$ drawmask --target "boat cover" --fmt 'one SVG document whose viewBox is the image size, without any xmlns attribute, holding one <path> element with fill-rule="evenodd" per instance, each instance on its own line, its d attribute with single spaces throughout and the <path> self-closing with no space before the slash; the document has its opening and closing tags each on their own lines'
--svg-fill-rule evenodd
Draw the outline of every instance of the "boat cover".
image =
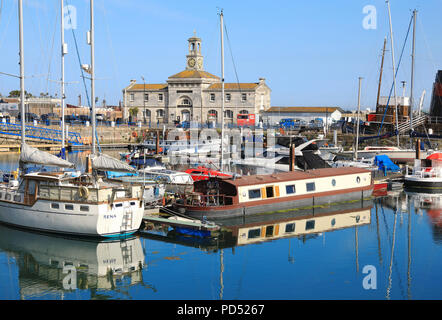
<svg viewBox="0 0 442 320">
<path fill-rule="evenodd" d="M 72 163 L 47 152 L 40 150 L 30 146 L 25 143 L 21 145 L 21 149 L 19 161 L 24 164 L 28 163 L 35 164 L 51 166 L 63 167 L 68 168 L 73 168 L 75 165 Z"/>
<path fill-rule="evenodd" d="M 92 167 L 93 169 L 98 170 L 107 171 L 130 172 L 134 172 L 137 170 L 124 162 L 105 154 L 100 154 L 95 156 L 91 157 Z"/>
<path fill-rule="evenodd" d="M 378 166 L 379 170 L 383 171 L 385 174 L 387 171 L 394 172 L 398 172 L 401 170 L 400 169 L 397 165 L 392 162 L 390 158 L 386 155 L 377 155 L 374 160 L 374 164 Z"/>
</svg>

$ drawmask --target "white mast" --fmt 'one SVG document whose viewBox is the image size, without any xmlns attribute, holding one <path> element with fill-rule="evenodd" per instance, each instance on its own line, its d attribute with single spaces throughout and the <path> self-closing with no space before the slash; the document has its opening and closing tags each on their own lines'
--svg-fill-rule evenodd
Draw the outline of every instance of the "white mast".
<svg viewBox="0 0 442 320">
<path fill-rule="evenodd" d="M 410 130 L 413 131 L 413 124 L 412 122 L 413 118 L 413 114 L 414 96 L 413 92 L 414 90 L 414 77 L 415 49 L 415 38 L 416 24 L 416 20 L 417 10 L 413 10 L 413 32 L 412 49 L 412 53 L 411 76 L 410 97 L 410 104 L 409 108 L 410 120 Z"/>
<path fill-rule="evenodd" d="M 65 114 L 65 79 L 64 56 L 67 52 L 67 45 L 64 41 L 64 0 L 61 0 L 61 110 L 62 124 L 61 128 L 62 132 L 62 142 L 61 157 L 66 160 L 65 149 L 65 139 L 66 141 L 65 132 L 65 118 L 64 120 Z"/>
<path fill-rule="evenodd" d="M 96 138 L 95 134 L 96 130 L 95 105 L 95 75 L 94 68 L 95 70 L 94 61 L 94 5 L 94 0 L 90 0 L 90 32 L 89 39 L 91 47 L 91 64 L 90 68 L 91 80 L 91 110 L 92 132 L 92 154 L 96 154 Z"/>
<path fill-rule="evenodd" d="M 23 7 L 22 0 L 19 0 L 18 4 L 19 26 L 19 44 L 20 66 L 20 101 L 21 123 L 21 144 L 24 145 L 25 143 L 25 133 L 26 128 L 25 125 L 26 121 L 25 104 L 25 99 L 24 74 L 24 50 L 23 27 Z"/>
<path fill-rule="evenodd" d="M 392 62 L 393 68 L 393 75 L 394 95 L 395 114 L 396 130 L 398 127 L 398 109 L 397 104 L 396 83 L 396 72 L 395 67 L 394 50 L 394 46 L 393 35 L 391 18 L 390 5 L 388 0 L 386 0 L 387 6 L 388 6 L 388 10 L 390 29 L 391 49 Z M 399 134 L 397 134 L 397 146 L 399 147 L 400 143 Z"/>
<path fill-rule="evenodd" d="M 356 140 L 354 156 L 355 159 L 353 160 L 357 161 L 358 157 L 358 147 L 359 131 L 360 113 L 360 105 L 361 87 L 361 82 L 363 78 L 361 77 L 359 77 L 358 96 L 358 102 L 357 119 L 357 123 Z"/>
<path fill-rule="evenodd" d="M 221 138 L 221 170 L 223 170 L 223 166 L 224 140 L 224 98 L 225 100 L 224 94 L 225 96 L 224 89 L 224 51 L 223 30 L 223 11 L 222 9 L 220 15 L 221 47 L 221 96 L 222 106 L 221 115 L 222 119 Z"/>
</svg>

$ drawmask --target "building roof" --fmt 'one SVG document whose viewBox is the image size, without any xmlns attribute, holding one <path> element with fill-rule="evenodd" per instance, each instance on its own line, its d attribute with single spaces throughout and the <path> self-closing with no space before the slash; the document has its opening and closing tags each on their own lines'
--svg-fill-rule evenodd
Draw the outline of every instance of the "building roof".
<svg viewBox="0 0 442 320">
<path fill-rule="evenodd" d="M 274 106 L 269 108 L 264 112 L 269 112 L 290 113 L 331 113 L 337 110 L 342 113 L 345 111 L 338 107 L 327 106 L 321 107 L 278 107 Z"/>
<path fill-rule="evenodd" d="M 225 89 L 230 90 L 248 90 L 255 89 L 258 85 L 258 83 L 225 83 L 224 86 Z M 220 83 L 215 83 L 211 85 L 210 85 L 208 89 L 217 90 L 221 90 L 221 85 L 223 85 L 219 82 Z"/>
<path fill-rule="evenodd" d="M 169 77 L 169 79 L 173 79 L 178 78 L 178 79 L 183 78 L 203 78 L 216 79 L 220 79 L 220 78 L 216 76 L 205 71 L 191 70 L 185 70 Z"/>
<path fill-rule="evenodd" d="M 366 173 L 370 171 L 362 168 L 352 167 L 342 167 L 340 168 L 329 168 L 319 169 L 304 171 L 296 171 L 282 172 L 264 175 L 258 175 L 244 176 L 234 179 L 225 179 L 218 177 L 228 183 L 237 186 L 235 187 L 244 186 L 266 184 L 283 182 L 290 181 L 318 178 L 351 174 Z"/>
<path fill-rule="evenodd" d="M 135 84 L 128 90 L 160 90 L 165 88 L 169 85 L 165 84 Z"/>
</svg>

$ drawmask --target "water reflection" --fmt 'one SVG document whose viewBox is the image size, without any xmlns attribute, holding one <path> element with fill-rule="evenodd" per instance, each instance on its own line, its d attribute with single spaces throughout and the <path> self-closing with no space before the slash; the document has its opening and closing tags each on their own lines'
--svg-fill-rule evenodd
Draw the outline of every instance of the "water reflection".
<svg viewBox="0 0 442 320">
<path fill-rule="evenodd" d="M 14 259 L 18 268 L 18 278 L 19 294 L 21 299 L 36 298 L 52 296 L 63 298 L 65 293 L 83 289 L 89 290 L 91 299 L 105 297 L 96 293 L 101 290 L 124 290 L 124 287 L 132 286 L 143 282 L 142 271 L 144 264 L 144 252 L 139 238 L 135 237 L 120 241 L 108 241 L 82 240 L 74 238 L 66 238 L 20 230 L 0 225 L 0 250 L 5 252 Z"/>
<path fill-rule="evenodd" d="M 427 215 L 431 223 L 433 239 L 436 244 L 441 245 L 442 243 L 442 194 L 433 194 L 411 193 L 407 193 L 411 200 L 418 214 L 422 214 L 422 209 Z"/>
<path fill-rule="evenodd" d="M 223 227 L 216 237 L 206 238 L 190 237 L 178 234 L 172 229 L 160 225 L 154 230 L 159 232 L 152 232 L 142 233 L 142 237 L 199 248 L 204 251 L 213 252 L 222 249 L 291 237 L 301 238 L 304 242 L 309 239 L 313 239 L 323 233 L 358 226 L 367 225 L 371 223 L 371 209 L 373 206 L 373 200 L 343 203 L 336 205 L 324 206 L 278 213 L 254 215 L 222 220 L 218 222 Z"/>
</svg>

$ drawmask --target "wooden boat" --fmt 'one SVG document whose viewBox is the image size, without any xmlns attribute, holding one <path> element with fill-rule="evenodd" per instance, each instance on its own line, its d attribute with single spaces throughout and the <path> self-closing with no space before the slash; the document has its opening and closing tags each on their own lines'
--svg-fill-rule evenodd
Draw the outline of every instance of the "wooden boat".
<svg viewBox="0 0 442 320">
<path fill-rule="evenodd" d="M 174 203 L 174 209 L 183 214 L 200 219 L 206 218 L 210 220 L 230 217 L 290 210 L 297 208 L 328 204 L 344 201 L 358 200 L 371 197 L 374 187 L 370 171 L 358 168 L 327 168 L 302 172 L 298 171 L 275 173 L 268 175 L 258 175 L 227 179 L 219 177 L 194 182 L 194 193 L 181 194 L 181 198 Z"/>
</svg>

